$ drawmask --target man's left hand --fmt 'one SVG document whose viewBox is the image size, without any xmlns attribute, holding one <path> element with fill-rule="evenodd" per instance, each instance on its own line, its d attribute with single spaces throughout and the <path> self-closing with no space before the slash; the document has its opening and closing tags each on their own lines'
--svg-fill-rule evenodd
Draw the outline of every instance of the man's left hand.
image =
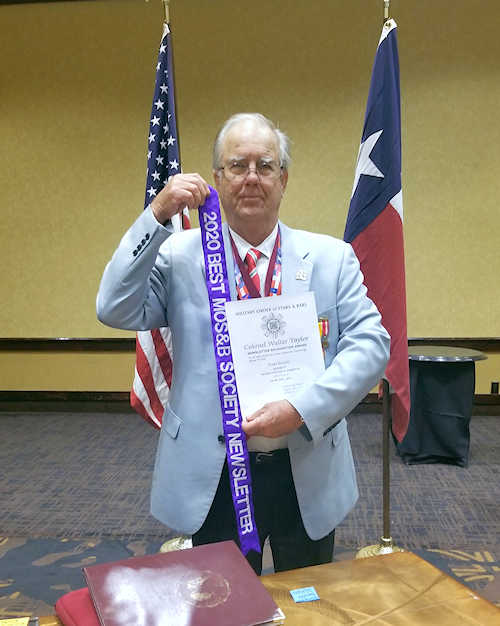
<svg viewBox="0 0 500 626">
<path fill-rule="evenodd" d="M 281 400 L 272 402 L 266 404 L 260 409 L 250 416 L 243 418 L 242 425 L 243 431 L 249 436 L 264 436 L 272 438 L 276 438 L 288 434 L 301 427 L 303 422 L 300 415 L 293 406 L 286 400 Z"/>
</svg>

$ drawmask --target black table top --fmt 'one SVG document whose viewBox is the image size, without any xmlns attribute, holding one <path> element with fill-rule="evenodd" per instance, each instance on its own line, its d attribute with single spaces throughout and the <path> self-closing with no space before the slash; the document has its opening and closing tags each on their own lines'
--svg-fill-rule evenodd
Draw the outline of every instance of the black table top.
<svg viewBox="0 0 500 626">
<path fill-rule="evenodd" d="M 455 362 L 468 362 L 488 359 L 486 355 L 480 351 L 466 348 L 446 346 L 426 345 L 415 345 L 408 348 L 410 360 L 419 361 L 442 362 L 448 363 Z"/>
</svg>

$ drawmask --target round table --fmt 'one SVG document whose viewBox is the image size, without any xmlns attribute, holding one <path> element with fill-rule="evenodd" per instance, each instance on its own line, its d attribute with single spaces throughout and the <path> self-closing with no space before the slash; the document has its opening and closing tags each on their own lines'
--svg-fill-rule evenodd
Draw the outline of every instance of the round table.
<svg viewBox="0 0 500 626">
<path fill-rule="evenodd" d="M 409 347 L 408 351 L 410 360 L 441 363 L 473 362 L 487 359 L 486 355 L 477 350 L 457 347 L 429 345 L 415 345 Z"/>
<path fill-rule="evenodd" d="M 427 345 L 409 346 L 410 387 L 411 405 L 409 428 L 402 442 L 397 444 L 397 451 L 406 464 L 445 463 L 467 467 L 470 441 L 469 424 L 473 406 L 475 382 L 475 362 L 488 358 L 481 352 L 473 349 L 445 346 Z"/>
</svg>

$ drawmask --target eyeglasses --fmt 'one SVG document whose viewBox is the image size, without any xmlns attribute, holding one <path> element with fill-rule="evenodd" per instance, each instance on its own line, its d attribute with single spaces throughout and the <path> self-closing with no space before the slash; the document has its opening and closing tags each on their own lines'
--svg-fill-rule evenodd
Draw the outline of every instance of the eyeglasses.
<svg viewBox="0 0 500 626">
<path fill-rule="evenodd" d="M 277 180 L 280 176 L 283 168 L 279 164 L 272 160 L 261 160 L 256 162 L 256 168 L 249 168 L 248 164 L 244 161 L 231 161 L 220 169 L 227 181 L 241 182 L 245 181 L 250 172 L 255 172 L 260 180 L 266 180 L 273 181 Z"/>
</svg>

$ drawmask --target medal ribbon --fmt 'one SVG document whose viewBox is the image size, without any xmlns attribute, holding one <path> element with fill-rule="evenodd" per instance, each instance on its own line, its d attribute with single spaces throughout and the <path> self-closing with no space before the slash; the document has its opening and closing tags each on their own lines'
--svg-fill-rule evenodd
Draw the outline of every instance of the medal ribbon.
<svg viewBox="0 0 500 626">
<path fill-rule="evenodd" d="M 211 324 L 217 371 L 219 392 L 231 489 L 242 553 L 246 555 L 251 549 L 261 552 L 259 539 L 254 517 L 249 459 L 246 436 L 241 427 L 241 415 L 229 337 L 225 307 L 225 303 L 231 300 L 225 254 L 220 210 L 217 192 L 210 186 L 210 193 L 203 206 L 199 207 L 199 217 L 205 265 L 206 282 L 210 307 Z"/>
</svg>

